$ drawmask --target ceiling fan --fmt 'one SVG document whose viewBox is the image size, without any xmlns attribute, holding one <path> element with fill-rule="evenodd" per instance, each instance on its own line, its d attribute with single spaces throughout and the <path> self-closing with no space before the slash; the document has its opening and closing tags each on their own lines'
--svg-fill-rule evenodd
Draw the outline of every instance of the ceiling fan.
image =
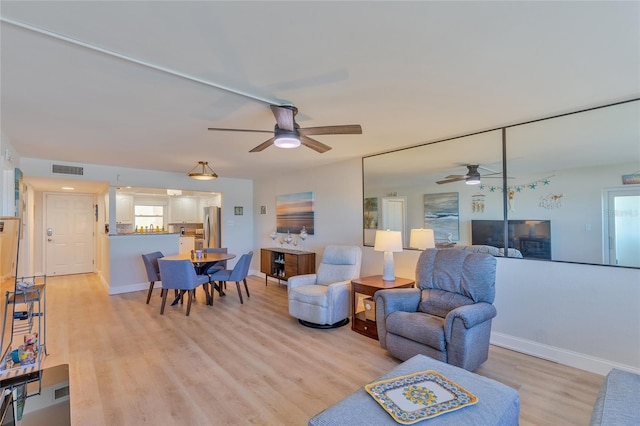
<svg viewBox="0 0 640 426">
<path fill-rule="evenodd" d="M 277 106 L 279 105 L 269 105 L 277 122 L 273 131 L 269 130 L 236 129 L 224 128 L 208 128 L 208 130 L 221 131 L 273 133 L 273 137 L 252 149 L 248 152 L 260 152 L 272 145 L 282 148 L 295 148 L 301 145 L 301 144 L 318 152 L 323 153 L 331 149 L 331 147 L 309 137 L 311 135 L 362 134 L 362 129 L 360 125 L 341 125 L 300 128 L 295 119 L 298 109 L 292 105 Z"/>
<path fill-rule="evenodd" d="M 483 167 L 479 165 L 466 165 L 468 170 L 467 174 L 463 175 L 451 175 L 447 176 L 442 180 L 435 182 L 438 184 L 443 184 L 460 181 L 465 181 L 466 184 L 471 185 L 477 185 L 481 183 L 481 176 L 478 169 L 486 170 L 492 173 L 482 175 L 483 178 L 500 178 L 501 172 L 497 172 L 493 170 Z"/>
</svg>

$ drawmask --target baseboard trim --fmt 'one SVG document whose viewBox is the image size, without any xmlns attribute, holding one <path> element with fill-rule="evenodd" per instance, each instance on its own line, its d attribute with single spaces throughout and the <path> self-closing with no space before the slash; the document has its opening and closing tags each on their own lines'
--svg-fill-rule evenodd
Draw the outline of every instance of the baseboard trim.
<svg viewBox="0 0 640 426">
<path fill-rule="evenodd" d="M 99 276 L 99 280 L 100 282 L 103 286 L 107 292 L 108 294 L 109 290 L 109 285 L 107 281 L 106 281 L 104 277 L 101 273 L 97 276 Z"/>
<path fill-rule="evenodd" d="M 132 292 L 146 290 L 149 288 L 149 282 L 143 283 L 137 283 L 128 285 L 113 287 L 108 287 L 108 294 L 113 295 Z M 161 288 L 160 282 L 155 284 L 154 288 Z"/>
<path fill-rule="evenodd" d="M 605 376 L 612 368 L 615 368 L 640 374 L 640 369 L 632 366 L 621 364 L 556 347 L 551 346 L 528 340 L 496 332 L 491 333 L 490 343 L 494 345 L 565 365 Z"/>
</svg>

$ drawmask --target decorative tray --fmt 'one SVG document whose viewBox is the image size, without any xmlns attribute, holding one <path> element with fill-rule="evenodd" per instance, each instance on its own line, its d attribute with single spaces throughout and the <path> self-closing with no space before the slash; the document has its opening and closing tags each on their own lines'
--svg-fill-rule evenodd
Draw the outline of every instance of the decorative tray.
<svg viewBox="0 0 640 426">
<path fill-rule="evenodd" d="M 365 385 L 365 390 L 380 404 L 382 408 L 390 414 L 396 422 L 403 424 L 411 424 L 459 409 L 477 403 L 478 398 L 465 389 L 433 370 L 427 370 L 375 382 Z"/>
</svg>

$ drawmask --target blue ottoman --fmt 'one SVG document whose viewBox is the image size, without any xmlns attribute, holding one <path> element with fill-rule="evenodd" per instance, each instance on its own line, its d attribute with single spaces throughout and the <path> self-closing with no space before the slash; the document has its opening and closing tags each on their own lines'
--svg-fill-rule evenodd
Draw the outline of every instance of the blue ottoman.
<svg viewBox="0 0 640 426">
<path fill-rule="evenodd" d="M 638 396 L 640 393 L 640 375 L 633 373 L 617 369 L 612 369 L 606 377 L 602 385 L 592 412 L 591 423 L 592 426 L 636 426 L 640 425 L 640 404 L 638 404 Z"/>
<path fill-rule="evenodd" d="M 443 425 L 518 425 L 520 405 L 517 391 L 501 383 L 422 355 L 416 355 L 374 381 L 405 375 L 424 370 L 434 370 L 474 394 L 479 399 L 476 404 L 464 407 L 458 410 L 427 419 L 413 424 L 434 426 Z M 362 387 L 354 393 L 311 418 L 308 424 L 312 426 L 344 426 L 399 425 Z"/>
</svg>

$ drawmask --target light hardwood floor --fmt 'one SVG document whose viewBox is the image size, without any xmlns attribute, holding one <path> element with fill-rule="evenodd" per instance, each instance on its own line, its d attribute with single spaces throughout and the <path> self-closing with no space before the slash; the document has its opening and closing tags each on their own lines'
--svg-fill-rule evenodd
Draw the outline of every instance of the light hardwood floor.
<svg viewBox="0 0 640 426">
<path fill-rule="evenodd" d="M 378 342 L 353 332 L 348 326 L 333 330 L 316 330 L 303 327 L 288 315 L 286 288 L 272 281 L 266 288 L 262 277 L 249 277 L 250 297 L 241 305 L 232 282 L 225 298 L 215 297 L 214 306 L 205 306 L 203 292 L 199 289 L 189 317 L 184 316 L 186 304 L 167 308 L 161 317 L 159 290 L 155 290 L 149 306 L 145 304 L 146 291 L 109 296 L 94 274 L 47 278 L 47 342 L 50 355 L 45 359 L 45 367 L 68 363 L 70 369 L 71 413 L 73 425 L 133 425 L 148 424 L 177 425 L 306 425 L 309 418 L 400 363 L 380 348 Z M 490 359 L 476 372 L 513 387 L 520 392 L 521 404 L 520 425 L 588 425 L 592 406 L 604 377 L 491 346 Z"/>
</svg>

